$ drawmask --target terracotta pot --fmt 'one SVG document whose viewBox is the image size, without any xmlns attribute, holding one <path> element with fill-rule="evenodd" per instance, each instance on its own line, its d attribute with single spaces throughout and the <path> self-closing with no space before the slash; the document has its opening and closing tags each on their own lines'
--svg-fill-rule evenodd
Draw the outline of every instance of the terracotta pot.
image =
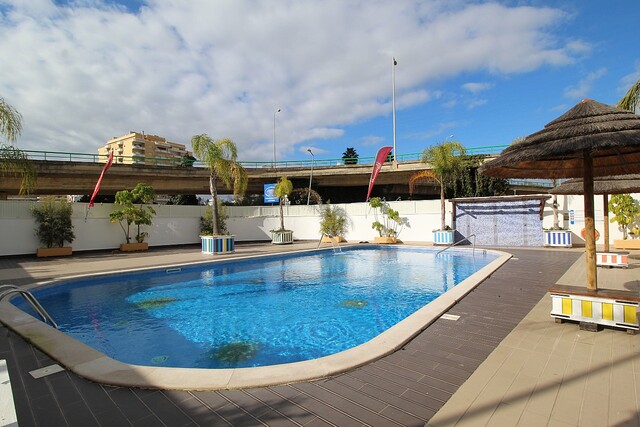
<svg viewBox="0 0 640 427">
<path fill-rule="evenodd" d="M 334 241 L 333 239 L 334 244 L 337 240 L 338 243 L 345 242 L 346 242 L 346 238 L 345 240 L 342 236 L 335 236 L 333 237 Z M 324 243 L 332 243 L 332 242 L 331 238 L 326 235 L 323 235 L 321 242 Z"/>
<path fill-rule="evenodd" d="M 143 251 L 149 250 L 148 249 L 148 245 L 147 241 L 142 243 L 126 243 L 120 244 L 120 251 L 124 252 Z"/>
<path fill-rule="evenodd" d="M 66 256 L 72 256 L 72 247 L 53 247 L 51 248 L 38 248 L 36 253 L 37 257 L 45 257 Z"/>
<path fill-rule="evenodd" d="M 394 244 L 398 243 L 398 241 L 396 237 L 381 237 L 379 236 L 374 238 L 374 243 L 379 244 Z"/>
<path fill-rule="evenodd" d="M 614 247 L 618 249 L 640 249 L 640 239 L 626 239 L 622 240 L 614 240 Z"/>
</svg>

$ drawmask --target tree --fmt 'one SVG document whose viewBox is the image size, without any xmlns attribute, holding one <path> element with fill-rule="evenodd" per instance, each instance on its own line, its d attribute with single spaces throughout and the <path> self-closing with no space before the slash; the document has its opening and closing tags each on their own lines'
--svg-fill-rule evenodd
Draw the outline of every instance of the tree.
<svg viewBox="0 0 640 427">
<path fill-rule="evenodd" d="M 640 108 L 640 80 L 638 80 L 629 90 L 625 95 L 615 106 L 632 112 L 637 112 Z"/>
<path fill-rule="evenodd" d="M 189 167 L 193 167 L 194 164 L 197 159 L 191 155 L 187 154 L 184 154 L 180 159 L 180 164 L 179 162 L 178 167 L 186 168 Z"/>
<path fill-rule="evenodd" d="M 293 184 L 288 180 L 286 176 L 282 176 L 276 185 L 274 191 L 274 196 L 279 197 L 280 222 L 280 229 L 277 231 L 285 231 L 284 222 L 283 205 L 285 196 L 288 196 L 293 190 Z"/>
<path fill-rule="evenodd" d="M 221 235 L 220 217 L 218 210 L 218 197 L 216 184 L 220 181 L 229 189 L 233 186 L 234 197 L 241 196 L 246 190 L 248 179 L 247 173 L 240 163 L 237 159 L 237 148 L 231 139 L 227 138 L 221 139 L 215 141 L 205 134 L 202 134 L 192 137 L 191 142 L 195 154 L 208 168 L 210 172 L 209 184 L 212 201 L 213 225 L 213 235 Z"/>
<path fill-rule="evenodd" d="M 615 194 L 617 195 L 612 195 L 609 204 L 609 211 L 615 215 L 610 220 L 610 222 L 617 222 L 623 233 L 623 239 L 627 240 L 629 226 L 633 224 L 638 220 L 637 218 L 640 213 L 640 207 L 637 201 L 628 194 Z"/>
<path fill-rule="evenodd" d="M 432 146 L 424 150 L 421 159 L 422 162 L 431 166 L 431 170 L 426 170 L 413 175 L 410 179 L 409 185 L 411 193 L 416 182 L 421 179 L 433 180 L 440 185 L 441 213 L 441 230 L 446 230 L 445 213 L 445 188 L 447 184 L 452 182 L 460 173 L 464 166 L 464 155 L 466 151 L 464 146 L 458 142 L 452 141 L 446 141 L 440 144 Z"/>
<path fill-rule="evenodd" d="M 399 212 L 391 208 L 388 202 L 382 200 L 378 197 L 372 197 L 369 201 L 369 205 L 376 211 L 374 211 L 377 220 L 372 223 L 372 229 L 378 231 L 380 237 L 397 237 L 406 221 L 401 218 Z M 378 221 L 378 208 L 383 222 Z"/>
<path fill-rule="evenodd" d="M 345 165 L 357 164 L 359 156 L 354 147 L 349 147 L 343 152 L 342 157 L 343 160 Z"/>
<path fill-rule="evenodd" d="M 22 195 L 30 193 L 35 186 L 36 180 L 36 171 L 25 152 L 15 147 L 14 143 L 22 130 L 22 116 L 17 110 L 6 102 L 4 98 L 0 98 L 0 136 L 4 137 L 10 145 L 0 143 L 0 175 L 20 175 L 22 178 L 19 194 Z"/>
<path fill-rule="evenodd" d="M 0 98 L 0 135 L 4 136 L 11 145 L 13 144 L 22 131 L 22 116 L 17 110 L 6 102 L 4 98 Z"/>
<path fill-rule="evenodd" d="M 124 232 L 127 245 L 131 242 L 130 229 L 131 224 L 137 225 L 137 233 L 135 238 L 138 243 L 142 243 L 149 233 L 140 231 L 140 225 L 151 225 L 152 218 L 155 213 L 154 207 L 148 206 L 144 207 L 143 203 L 152 203 L 154 199 L 155 195 L 153 188 L 147 184 L 139 183 L 131 190 L 123 190 L 116 193 L 115 200 L 115 204 L 121 206 L 121 209 L 114 210 L 110 214 L 110 219 L 112 223 L 118 222 Z M 122 224 L 126 222 L 126 228 Z M 139 207 L 134 205 L 139 203 Z"/>
<path fill-rule="evenodd" d="M 170 196 L 167 205 L 200 205 L 200 200 L 197 195 L 189 194 L 184 194 L 182 195 L 174 195 Z"/>
<path fill-rule="evenodd" d="M 497 196 L 506 194 L 509 188 L 509 184 L 507 179 L 491 177 L 481 174 L 478 170 L 484 159 L 483 155 L 472 155 L 462 157 L 462 167 L 457 175 L 456 179 L 449 181 L 449 187 L 445 189 L 445 195 L 453 197 L 474 197 Z"/>
</svg>

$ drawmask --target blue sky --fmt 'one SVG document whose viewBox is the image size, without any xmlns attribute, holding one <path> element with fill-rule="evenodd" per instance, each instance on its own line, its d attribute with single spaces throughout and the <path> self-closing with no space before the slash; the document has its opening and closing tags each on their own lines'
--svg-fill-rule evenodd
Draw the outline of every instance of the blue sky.
<svg viewBox="0 0 640 427">
<path fill-rule="evenodd" d="M 382 145 L 392 145 L 391 58 L 396 56 L 397 153 L 416 153 L 451 136 L 468 148 L 505 144 L 536 131 L 586 97 L 610 104 L 616 103 L 640 76 L 637 24 L 640 8 L 638 0 L 521 1 L 488 2 L 408 0 L 312 1 L 174 0 L 98 1 L 0 0 L 0 95 L 23 114 L 24 130 L 17 145 L 24 149 L 94 153 L 106 140 L 133 130 L 160 135 L 186 145 L 194 134 L 206 133 L 215 138 L 229 137 L 237 143 L 242 161 L 271 161 L 273 150 L 273 119 L 276 109 L 277 160 L 308 160 L 307 148 L 312 148 L 317 159 L 339 158 L 347 147 L 354 147 L 361 156 L 373 156 Z"/>
</svg>

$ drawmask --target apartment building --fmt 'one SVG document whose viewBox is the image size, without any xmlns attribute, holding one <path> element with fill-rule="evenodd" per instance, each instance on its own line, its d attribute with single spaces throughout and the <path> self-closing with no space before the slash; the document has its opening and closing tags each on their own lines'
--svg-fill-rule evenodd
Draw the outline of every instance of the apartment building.
<svg viewBox="0 0 640 427">
<path fill-rule="evenodd" d="M 155 165 L 172 166 L 178 165 L 184 155 L 192 155 L 192 153 L 186 150 L 186 145 L 171 142 L 160 136 L 141 133 L 131 131 L 128 135 L 113 138 L 106 142 L 105 146 L 98 148 L 98 154 L 105 157 L 99 158 L 105 162 L 110 150 L 114 150 L 114 163 Z"/>
</svg>

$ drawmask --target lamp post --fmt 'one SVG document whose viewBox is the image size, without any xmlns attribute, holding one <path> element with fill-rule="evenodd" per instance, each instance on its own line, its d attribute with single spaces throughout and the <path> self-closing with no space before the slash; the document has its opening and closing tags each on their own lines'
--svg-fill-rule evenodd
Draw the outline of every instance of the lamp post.
<svg viewBox="0 0 640 427">
<path fill-rule="evenodd" d="M 448 140 L 453 138 L 455 136 L 453 134 L 449 135 L 446 139 L 445 137 L 445 142 L 444 140 L 445 143 L 449 141 Z"/>
<path fill-rule="evenodd" d="M 395 95 L 395 68 L 397 64 L 395 57 L 392 57 L 392 109 L 393 131 L 393 160 L 392 164 L 397 167 L 397 161 L 396 140 L 396 118 Z"/>
<path fill-rule="evenodd" d="M 310 201 L 310 196 L 312 181 L 313 172 L 314 164 L 314 155 L 311 149 L 309 148 L 306 150 L 311 154 L 312 158 L 311 168 L 309 184 L 309 189 L 308 194 L 307 205 L 309 205 Z"/>
<path fill-rule="evenodd" d="M 279 107 L 273 114 L 273 160 L 272 167 L 276 168 L 275 167 L 276 163 L 276 113 L 278 113 L 282 110 Z"/>
</svg>

